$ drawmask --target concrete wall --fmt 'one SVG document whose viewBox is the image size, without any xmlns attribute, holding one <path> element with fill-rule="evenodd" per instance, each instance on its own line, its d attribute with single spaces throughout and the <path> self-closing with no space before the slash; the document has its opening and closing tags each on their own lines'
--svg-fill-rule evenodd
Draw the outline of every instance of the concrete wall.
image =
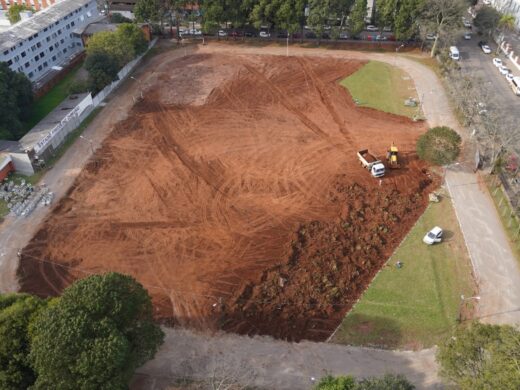
<svg viewBox="0 0 520 390">
<path fill-rule="evenodd" d="M 26 175 L 31 175 L 35 172 L 31 161 L 29 157 L 26 153 L 20 152 L 22 153 L 14 153 L 10 152 L 9 155 L 10 155 L 16 172 Z"/>
</svg>

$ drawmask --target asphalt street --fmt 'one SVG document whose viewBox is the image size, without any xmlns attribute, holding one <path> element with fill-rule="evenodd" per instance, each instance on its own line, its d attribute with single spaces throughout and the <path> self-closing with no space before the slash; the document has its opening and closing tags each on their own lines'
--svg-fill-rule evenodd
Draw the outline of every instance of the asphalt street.
<svg viewBox="0 0 520 390">
<path fill-rule="evenodd" d="M 516 118 L 520 119 L 520 112 L 516 112 L 520 104 L 520 97 L 515 95 L 510 87 L 508 82 L 505 77 L 499 71 L 491 61 L 495 57 L 499 57 L 508 68 L 512 71 L 515 76 L 520 76 L 520 72 L 502 52 L 497 56 L 495 54 L 497 47 L 493 42 L 487 41 L 492 50 L 492 54 L 485 54 L 477 44 L 482 39 L 474 33 L 471 40 L 460 40 L 457 46 L 460 52 L 461 58 L 459 62 L 464 74 L 482 82 L 488 90 L 493 101 L 484 103 L 489 105 L 493 102 L 493 105 L 501 108 Z"/>
</svg>

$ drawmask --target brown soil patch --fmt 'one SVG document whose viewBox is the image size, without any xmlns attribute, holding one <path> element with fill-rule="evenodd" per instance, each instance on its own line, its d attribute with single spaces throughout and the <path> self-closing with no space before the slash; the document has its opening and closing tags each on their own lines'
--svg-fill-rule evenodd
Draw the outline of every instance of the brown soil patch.
<svg viewBox="0 0 520 390">
<path fill-rule="evenodd" d="M 173 62 L 166 52 L 155 59 L 154 76 L 143 101 L 136 105 L 126 121 L 119 123 L 23 252 L 19 273 L 22 290 L 45 296 L 56 294 L 78 277 L 110 270 L 133 275 L 152 293 L 157 318 L 165 322 L 207 329 L 222 329 L 251 334 L 267 334 L 290 340 L 310 339 L 323 340 L 329 335 L 424 209 L 430 180 L 412 151 L 423 126 L 401 117 L 356 107 L 347 91 L 337 81 L 362 67 L 361 62 L 299 57 L 193 55 Z M 391 171 L 379 182 L 360 166 L 355 152 L 366 147 L 382 158 L 391 142 L 396 142 L 406 159 L 403 169 Z"/>
</svg>

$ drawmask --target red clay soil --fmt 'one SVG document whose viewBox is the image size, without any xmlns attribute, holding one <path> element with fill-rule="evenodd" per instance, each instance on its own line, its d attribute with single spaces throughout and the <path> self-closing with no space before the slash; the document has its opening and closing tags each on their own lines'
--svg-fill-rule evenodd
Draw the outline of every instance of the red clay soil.
<svg viewBox="0 0 520 390">
<path fill-rule="evenodd" d="M 357 107 L 338 81 L 362 67 L 361 62 L 301 57 L 194 55 L 173 62 L 165 52 L 153 60 L 154 83 L 150 84 L 143 100 L 135 106 L 128 119 L 118 124 L 73 185 L 66 197 L 60 201 L 23 253 L 19 273 L 22 290 L 44 296 L 57 295 L 75 279 L 111 270 L 135 276 L 152 294 L 158 321 L 205 329 L 221 329 L 250 334 L 266 334 L 289 340 L 323 340 L 330 334 L 425 208 L 431 180 L 413 152 L 417 138 L 425 128 L 402 117 Z M 356 151 L 367 148 L 381 158 L 394 141 L 405 159 L 404 168 L 390 171 L 382 180 L 372 178 L 357 160 Z"/>
</svg>

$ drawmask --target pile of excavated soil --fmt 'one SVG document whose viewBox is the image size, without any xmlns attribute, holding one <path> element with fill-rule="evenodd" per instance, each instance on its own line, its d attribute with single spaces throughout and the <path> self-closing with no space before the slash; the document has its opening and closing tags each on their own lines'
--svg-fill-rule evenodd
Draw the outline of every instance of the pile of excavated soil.
<svg viewBox="0 0 520 390">
<path fill-rule="evenodd" d="M 136 105 L 126 120 L 118 124 L 23 252 L 19 272 L 22 290 L 43 296 L 56 295 L 74 280 L 96 272 L 115 271 L 132 275 L 148 289 L 153 299 L 157 320 L 203 329 L 222 329 L 251 334 L 267 334 L 286 339 L 326 339 L 424 209 L 431 181 L 414 153 L 416 139 L 425 128 L 405 118 L 358 107 L 338 81 L 362 67 L 362 62 L 299 57 L 194 55 L 173 61 L 167 52 L 155 58 L 148 72 L 150 82 L 144 100 Z M 367 148 L 381 159 L 392 141 L 401 149 L 405 168 L 391 171 L 381 180 L 372 178 L 360 165 L 355 152 Z"/>
</svg>

